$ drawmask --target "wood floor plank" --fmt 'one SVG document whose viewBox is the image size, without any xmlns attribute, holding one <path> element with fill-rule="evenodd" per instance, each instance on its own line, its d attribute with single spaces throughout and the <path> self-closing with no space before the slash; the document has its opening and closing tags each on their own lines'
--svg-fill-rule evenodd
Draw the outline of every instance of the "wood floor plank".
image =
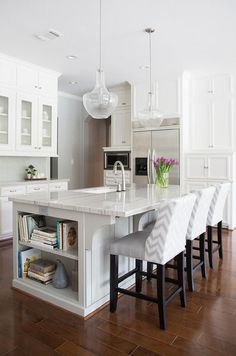
<svg viewBox="0 0 236 356">
<path fill-rule="evenodd" d="M 17 292 L 11 288 L 12 272 L 12 246 L 7 246 L 0 249 L 0 355 L 17 356 L 34 355 L 67 355 L 82 355 L 89 356 L 98 355 L 105 356 L 130 355 L 140 356 L 147 355 L 187 356 L 202 355 L 236 355 L 236 231 L 232 232 L 224 231 L 223 235 L 225 252 L 223 261 L 219 261 L 217 253 L 214 257 L 215 268 L 208 271 L 208 279 L 202 279 L 200 271 L 196 272 L 195 277 L 196 291 L 192 293 L 187 292 L 187 308 L 180 308 L 178 296 L 167 306 L 167 314 L 168 326 L 166 331 L 160 330 L 158 320 L 158 312 L 157 305 L 150 302 L 139 300 L 125 296 L 119 299 L 116 313 L 110 313 L 108 306 L 91 318 L 85 321 L 72 314 L 45 303 L 28 295 Z M 156 284 L 154 280 L 150 282 L 143 281 L 143 289 L 153 296 L 156 290 Z M 165 289 L 170 290 L 169 283 Z M 170 275 L 174 272 L 168 271 Z"/>
</svg>

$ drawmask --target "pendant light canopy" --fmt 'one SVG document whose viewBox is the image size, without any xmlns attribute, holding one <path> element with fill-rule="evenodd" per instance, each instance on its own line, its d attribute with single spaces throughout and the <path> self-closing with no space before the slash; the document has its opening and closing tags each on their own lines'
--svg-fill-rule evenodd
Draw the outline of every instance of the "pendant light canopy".
<svg viewBox="0 0 236 356">
<path fill-rule="evenodd" d="M 99 68 L 96 73 L 96 83 L 94 89 L 90 92 L 83 95 L 83 103 L 86 110 L 91 117 L 95 119 L 105 119 L 109 117 L 116 108 L 118 102 L 118 98 L 116 94 L 109 92 L 105 85 L 104 73 L 102 67 L 102 4 L 101 0 L 100 1 L 100 5 L 99 28 L 99 51 L 100 49 L 99 58 Z"/>
<path fill-rule="evenodd" d="M 159 110 L 155 107 L 153 95 L 152 86 L 152 51 L 151 40 L 151 36 L 155 31 L 155 29 L 149 28 L 148 28 L 144 31 L 148 34 L 149 38 L 149 88 L 147 100 L 147 105 L 143 110 L 138 113 L 138 119 L 142 120 L 155 119 L 159 119 L 161 122 L 162 115 Z"/>
</svg>

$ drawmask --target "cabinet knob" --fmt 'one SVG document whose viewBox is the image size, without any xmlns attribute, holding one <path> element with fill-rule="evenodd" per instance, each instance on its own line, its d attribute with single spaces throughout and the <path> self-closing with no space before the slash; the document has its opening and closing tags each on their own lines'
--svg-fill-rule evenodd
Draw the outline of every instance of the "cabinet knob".
<svg viewBox="0 0 236 356">
<path fill-rule="evenodd" d="M 41 147 L 38 147 L 38 149 L 41 149 Z"/>
<path fill-rule="evenodd" d="M 120 105 L 126 105 L 126 102 L 124 102 Z"/>
<path fill-rule="evenodd" d="M 208 169 L 208 166 L 204 166 L 204 169 Z"/>
<path fill-rule="evenodd" d="M 36 85 L 33 87 L 38 88 L 38 86 Z"/>
<path fill-rule="evenodd" d="M 35 149 L 37 149 L 36 145 L 34 148 Z"/>
<path fill-rule="evenodd" d="M 126 143 L 126 141 L 122 140 L 122 143 Z"/>
<path fill-rule="evenodd" d="M 41 90 L 43 88 L 40 86 L 37 88 Z"/>
</svg>

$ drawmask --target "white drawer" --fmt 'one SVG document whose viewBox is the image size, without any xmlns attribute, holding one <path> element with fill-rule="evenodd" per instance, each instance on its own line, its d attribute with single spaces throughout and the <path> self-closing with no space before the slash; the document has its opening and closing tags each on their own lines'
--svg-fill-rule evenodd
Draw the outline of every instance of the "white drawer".
<svg viewBox="0 0 236 356">
<path fill-rule="evenodd" d="M 48 184 L 31 184 L 33 185 L 28 185 L 27 188 L 27 193 L 43 192 L 47 192 L 48 190 Z"/>
<path fill-rule="evenodd" d="M 26 193 L 26 186 L 22 185 L 18 185 L 16 186 L 12 186 L 4 187 L 0 188 L 0 195 L 3 196 L 11 196 L 15 195 L 24 194 Z"/>
<path fill-rule="evenodd" d="M 52 182 L 54 183 L 49 183 L 49 191 L 51 192 L 60 191 L 64 191 L 68 190 L 68 182 Z"/>
<path fill-rule="evenodd" d="M 113 170 L 105 170 L 104 173 L 105 171 L 105 176 L 108 177 L 114 178 L 115 177 L 121 177 L 122 174 L 121 171 L 118 170 L 117 173 L 117 175 L 114 174 Z M 130 178 L 131 172 L 126 170 L 125 172 L 125 176 L 126 178 Z"/>
</svg>

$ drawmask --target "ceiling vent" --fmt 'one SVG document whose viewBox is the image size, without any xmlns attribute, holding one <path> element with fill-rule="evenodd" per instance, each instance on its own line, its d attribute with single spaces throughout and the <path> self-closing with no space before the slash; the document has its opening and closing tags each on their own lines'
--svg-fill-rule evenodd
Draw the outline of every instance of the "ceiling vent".
<svg viewBox="0 0 236 356">
<path fill-rule="evenodd" d="M 53 40 L 64 36 L 63 34 L 56 30 L 52 29 L 49 30 L 49 31 L 43 34 L 36 34 L 35 37 L 40 40 L 45 41 Z"/>
</svg>

